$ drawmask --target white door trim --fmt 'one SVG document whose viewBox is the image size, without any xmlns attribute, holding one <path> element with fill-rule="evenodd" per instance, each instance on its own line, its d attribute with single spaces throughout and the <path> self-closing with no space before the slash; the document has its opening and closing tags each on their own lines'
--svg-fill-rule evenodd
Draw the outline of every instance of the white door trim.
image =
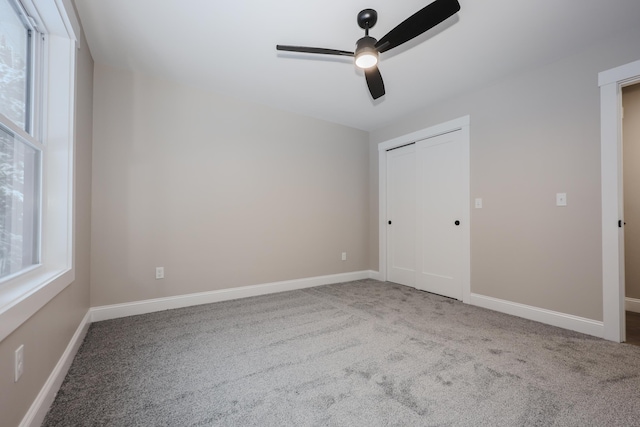
<svg viewBox="0 0 640 427">
<path fill-rule="evenodd" d="M 464 214 L 461 220 L 468 224 L 463 239 L 464 251 L 462 263 L 463 302 L 469 303 L 470 295 L 470 166 L 469 162 L 470 154 L 470 116 L 464 116 L 459 118 L 386 141 L 378 144 L 379 158 L 379 266 L 380 280 L 385 281 L 387 280 L 387 201 L 386 187 L 387 177 L 387 150 L 413 143 L 420 140 L 459 130 L 462 132 L 462 136 L 464 148 L 464 170 L 466 174 L 464 179 L 466 192 Z"/>
<path fill-rule="evenodd" d="M 599 73 L 598 80 L 601 96 L 601 182 L 602 204 L 602 246 L 603 314 L 604 338 L 613 341 L 620 342 L 625 339 L 625 298 L 624 275 L 623 228 L 618 227 L 618 221 L 623 221 L 622 172 L 622 87 L 635 83 L 640 82 L 640 60 Z"/>
</svg>

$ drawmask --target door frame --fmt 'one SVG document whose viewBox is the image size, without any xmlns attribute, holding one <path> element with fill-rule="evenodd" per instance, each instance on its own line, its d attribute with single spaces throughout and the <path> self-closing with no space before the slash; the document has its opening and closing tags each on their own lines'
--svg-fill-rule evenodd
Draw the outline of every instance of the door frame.
<svg viewBox="0 0 640 427">
<path fill-rule="evenodd" d="M 622 145 L 622 87 L 640 82 L 640 60 L 598 73 L 598 81 L 601 97 L 601 173 L 602 215 L 602 259 L 603 315 L 603 338 L 621 343 L 626 337 L 625 325 L 624 228 L 618 226 L 618 221 L 624 221 L 623 214 Z"/>
<path fill-rule="evenodd" d="M 459 118 L 385 141 L 378 144 L 379 177 L 379 278 L 383 281 L 387 280 L 387 205 L 387 151 L 405 145 L 429 138 L 456 131 L 462 131 L 461 137 L 463 142 L 463 170 L 466 176 L 463 177 L 466 195 L 461 220 L 466 226 L 463 233 L 463 240 L 462 281 L 462 294 L 464 303 L 470 302 L 470 188 L 470 116 L 467 115 Z"/>
</svg>

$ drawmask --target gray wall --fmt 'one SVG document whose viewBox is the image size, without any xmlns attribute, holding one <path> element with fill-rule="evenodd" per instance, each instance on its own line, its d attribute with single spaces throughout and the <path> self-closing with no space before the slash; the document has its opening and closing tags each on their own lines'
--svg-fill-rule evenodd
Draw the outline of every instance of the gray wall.
<svg viewBox="0 0 640 427">
<path fill-rule="evenodd" d="M 623 106 L 624 110 L 623 127 L 623 180 L 624 194 L 625 242 L 625 283 L 626 297 L 640 299 L 640 83 L 623 89 Z"/>
<path fill-rule="evenodd" d="M 368 136 L 365 132 L 208 93 L 155 78 L 96 64 L 95 69 L 91 305 L 95 306 L 369 269 L 369 193 Z M 165 280 L 155 280 L 155 266 L 165 267 Z M 347 252 L 347 261 L 341 261 L 342 251 Z"/>
<path fill-rule="evenodd" d="M 602 42 L 565 59 L 508 79 L 490 87 L 452 99 L 409 116 L 396 123 L 372 132 L 370 138 L 370 157 L 377 156 L 377 143 L 465 115 L 471 115 L 471 198 L 483 197 L 484 209 L 471 209 L 471 292 L 483 295 L 602 321 L 600 154 L 600 102 L 597 81 L 598 72 L 640 59 L 640 31 L 634 30 Z M 378 223 L 377 211 L 372 211 L 371 238 L 371 263 L 377 265 Z M 554 206 L 557 192 L 567 192 L 568 206 L 563 208 Z M 378 187 L 377 163 L 371 162 L 372 189 Z"/>
<path fill-rule="evenodd" d="M 0 343 L 0 426 L 18 426 L 48 378 L 89 308 L 90 223 L 91 191 L 92 124 L 92 109 L 93 61 L 83 37 L 77 59 L 77 87 L 75 129 L 76 134 L 75 181 L 76 192 L 75 207 L 75 257 L 76 280 L 9 336 Z M 24 343 L 25 371 L 18 383 L 14 383 L 14 351 Z"/>
</svg>

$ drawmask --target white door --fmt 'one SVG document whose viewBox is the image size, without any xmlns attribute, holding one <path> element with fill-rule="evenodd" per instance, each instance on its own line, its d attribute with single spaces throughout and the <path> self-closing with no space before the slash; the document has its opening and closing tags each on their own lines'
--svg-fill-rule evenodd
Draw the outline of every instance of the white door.
<svg viewBox="0 0 640 427">
<path fill-rule="evenodd" d="M 387 273 L 389 281 L 410 286 L 415 286 L 415 265 L 416 255 L 415 251 L 416 233 L 416 169 L 415 146 L 414 144 L 392 150 L 387 153 L 387 221 L 387 260 L 388 268 Z"/>
<path fill-rule="evenodd" d="M 462 300 L 462 267 L 464 244 L 464 231 L 468 226 L 465 222 L 464 208 L 466 199 L 463 143 L 462 132 L 458 131 L 416 142 L 417 182 L 417 199 L 416 288 L 453 298 Z"/>
<path fill-rule="evenodd" d="M 464 234 L 467 229 L 468 216 L 464 212 L 468 195 L 468 185 L 465 181 L 467 175 L 464 142 L 461 130 L 423 140 L 411 145 L 387 151 L 387 280 L 460 300 L 463 296 L 463 261 L 468 258 L 464 256 Z"/>
</svg>

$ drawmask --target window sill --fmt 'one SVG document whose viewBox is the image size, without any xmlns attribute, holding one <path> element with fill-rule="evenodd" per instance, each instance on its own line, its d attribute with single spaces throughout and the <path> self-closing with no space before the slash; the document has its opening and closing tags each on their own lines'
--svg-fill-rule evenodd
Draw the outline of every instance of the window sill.
<svg viewBox="0 0 640 427">
<path fill-rule="evenodd" d="M 33 270 L 0 285 L 0 341 L 2 341 L 75 280 L 75 273 L 73 268 L 46 268 L 41 266 Z"/>
</svg>

